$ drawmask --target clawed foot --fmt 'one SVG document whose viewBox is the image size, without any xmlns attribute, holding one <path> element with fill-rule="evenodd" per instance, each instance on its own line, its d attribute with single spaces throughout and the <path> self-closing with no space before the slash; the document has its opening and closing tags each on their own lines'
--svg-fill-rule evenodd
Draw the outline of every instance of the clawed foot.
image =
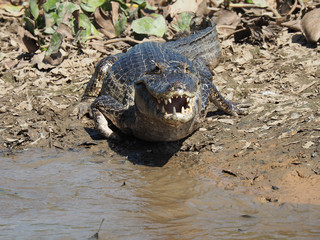
<svg viewBox="0 0 320 240">
<path fill-rule="evenodd" d="M 84 115 L 89 114 L 89 115 L 92 119 L 92 115 L 91 104 L 93 103 L 86 101 L 85 101 L 78 103 L 74 108 L 74 109 L 70 115 L 70 116 L 74 116 L 78 118 L 79 119 L 81 119 Z"/>
<path fill-rule="evenodd" d="M 93 109 L 93 113 L 95 122 L 95 126 L 101 135 L 108 139 L 120 140 L 120 136 L 118 135 L 109 128 L 107 119 L 105 117 L 99 110 L 95 109 Z"/>
</svg>

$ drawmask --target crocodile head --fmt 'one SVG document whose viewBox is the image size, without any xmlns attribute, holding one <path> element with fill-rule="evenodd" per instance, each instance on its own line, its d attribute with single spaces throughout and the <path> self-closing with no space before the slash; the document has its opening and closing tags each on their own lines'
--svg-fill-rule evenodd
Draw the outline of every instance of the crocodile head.
<svg viewBox="0 0 320 240">
<path fill-rule="evenodd" d="M 135 83 L 135 105 L 139 113 L 150 118 L 161 120 L 162 122 L 172 126 L 177 126 L 190 121 L 196 117 L 199 113 L 200 98 L 201 94 L 200 79 L 198 73 L 189 60 L 185 59 L 182 62 L 180 58 L 179 61 L 175 60 L 169 60 L 165 62 L 158 62 L 152 61 L 147 66 L 146 70 Z"/>
</svg>

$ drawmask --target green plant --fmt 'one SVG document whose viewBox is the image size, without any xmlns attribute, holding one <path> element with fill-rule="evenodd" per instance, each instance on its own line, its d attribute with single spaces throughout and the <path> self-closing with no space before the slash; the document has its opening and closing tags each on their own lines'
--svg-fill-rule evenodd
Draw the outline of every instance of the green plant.
<svg viewBox="0 0 320 240">
<path fill-rule="evenodd" d="M 69 29 L 76 42 L 84 42 L 89 39 L 92 35 L 101 35 L 94 26 L 95 12 L 99 7 L 110 15 L 112 11 L 112 6 L 116 3 L 119 9 L 119 14 L 113 18 L 113 25 L 116 36 L 118 36 L 128 27 L 128 21 L 131 22 L 131 27 L 133 31 L 139 34 L 155 35 L 161 37 L 165 35 L 168 28 L 165 20 L 163 16 L 155 13 L 145 16 L 144 10 L 154 11 L 157 9 L 152 7 L 144 0 L 134 0 L 130 3 L 126 3 L 122 0 L 82 0 L 77 4 L 72 2 L 60 0 L 47 0 L 42 5 L 41 1 L 34 0 L 29 0 L 29 6 L 25 7 L 25 14 L 24 18 L 25 24 L 25 28 L 37 38 L 39 47 L 44 50 L 48 49 L 43 47 L 47 41 L 48 36 L 51 37 L 47 55 L 52 53 L 57 52 L 63 41 L 64 35 L 59 26 L 64 25 L 64 27 Z M 178 31 L 183 31 L 188 30 L 191 19 L 193 15 L 189 13 L 181 13 L 179 21 L 173 27 Z"/>
</svg>

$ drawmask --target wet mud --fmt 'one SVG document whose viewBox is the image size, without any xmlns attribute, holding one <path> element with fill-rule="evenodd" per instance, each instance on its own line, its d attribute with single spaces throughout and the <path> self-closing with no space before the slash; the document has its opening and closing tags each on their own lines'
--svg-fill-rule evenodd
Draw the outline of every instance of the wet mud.
<svg viewBox="0 0 320 240">
<path fill-rule="evenodd" d="M 287 202 L 306 204 L 320 204 L 320 85 L 319 81 L 320 73 L 319 47 L 308 46 L 302 35 L 283 31 L 275 43 L 258 47 L 247 44 L 236 44 L 231 39 L 222 41 L 223 58 L 219 66 L 214 70 L 215 74 L 213 82 L 227 99 L 235 102 L 251 104 L 248 115 L 237 118 L 228 116 L 218 111 L 213 106 L 201 128 L 189 137 L 181 141 L 169 143 L 147 143 L 123 134 L 120 141 L 106 140 L 101 138 L 94 128 L 92 120 L 87 116 L 79 120 L 70 115 L 80 98 L 96 64 L 104 55 L 96 50 L 84 47 L 80 52 L 70 48 L 67 57 L 62 64 L 52 69 L 45 70 L 31 64 L 27 57 L 21 55 L 14 37 L 15 30 L 7 22 L 8 31 L 1 33 L 1 43 L 6 51 L 1 67 L 0 92 L 0 137 L 1 159 L 23 149 L 42 149 L 46 151 L 53 149 L 68 152 L 80 149 L 88 154 L 99 154 L 107 158 L 125 157 L 130 164 L 137 165 L 155 166 L 187 171 L 191 177 L 214 181 L 217 187 L 236 193 L 243 193 L 253 196 L 262 203 L 281 204 Z M 108 49 L 108 53 L 112 54 L 130 48 L 128 44 L 122 43 Z"/>
<path fill-rule="evenodd" d="M 0 165 L 0 201 L 2 209 L 0 215 L 0 239 L 7 239 L 156 239 L 268 239 L 317 239 L 320 233 L 319 205 L 288 203 L 277 204 L 273 203 L 261 204 L 260 200 L 250 195 L 223 189 L 216 180 L 208 177 L 190 175 L 190 161 L 188 161 L 189 166 L 175 166 L 175 162 L 181 162 L 181 156 L 175 157 L 162 167 L 153 167 L 133 164 L 124 157 L 116 155 L 110 156 L 103 152 L 94 152 L 83 149 L 63 151 L 54 149 L 23 150 L 1 158 Z"/>
</svg>

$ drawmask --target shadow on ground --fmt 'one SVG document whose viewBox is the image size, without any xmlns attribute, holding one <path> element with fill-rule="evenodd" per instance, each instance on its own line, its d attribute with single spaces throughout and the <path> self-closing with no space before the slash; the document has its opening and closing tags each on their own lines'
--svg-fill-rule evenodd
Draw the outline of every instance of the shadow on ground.
<svg viewBox="0 0 320 240">
<path fill-rule="evenodd" d="M 86 131 L 94 141 L 106 141 L 110 149 L 115 152 L 119 155 L 127 158 L 130 162 L 134 164 L 150 166 L 157 167 L 161 167 L 167 164 L 171 157 L 179 151 L 182 145 L 184 140 L 173 142 L 148 142 L 137 139 L 132 136 L 129 136 L 122 134 L 117 130 L 117 134 L 120 136 L 120 140 L 109 140 L 102 138 L 96 130 L 92 128 L 85 128 Z"/>
</svg>

